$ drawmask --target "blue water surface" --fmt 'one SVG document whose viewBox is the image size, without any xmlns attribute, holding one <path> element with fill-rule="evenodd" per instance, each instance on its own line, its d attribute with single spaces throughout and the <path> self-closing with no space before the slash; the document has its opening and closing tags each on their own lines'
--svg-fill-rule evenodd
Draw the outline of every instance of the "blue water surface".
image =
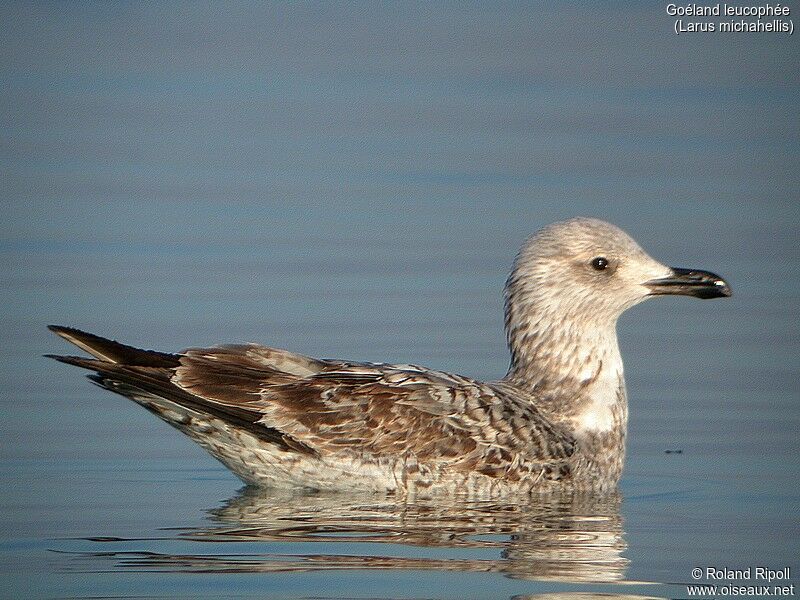
<svg viewBox="0 0 800 600">
<path fill-rule="evenodd" d="M 502 598 L 582 593 L 686 598 L 693 568 L 789 568 L 799 573 L 800 282 L 800 146 L 798 37 L 779 34 L 674 35 L 669 15 L 659 3 L 127 3 L 5 3 L 0 68 L 0 306 L 0 597 L 15 598 Z M 507 368 L 501 291 L 514 254 L 526 236 L 549 222 L 577 215 L 597 216 L 626 228 L 654 257 L 676 266 L 706 268 L 725 275 L 735 291 L 730 300 L 659 299 L 633 309 L 619 322 L 631 414 L 627 467 L 618 496 L 566 503 L 401 503 L 380 497 L 253 493 L 197 446 L 131 402 L 92 386 L 77 371 L 40 355 L 72 351 L 45 329 L 48 322 L 77 326 L 139 346 L 167 350 L 226 342 L 254 341 L 316 356 L 419 364 L 485 379 L 501 378 Z"/>
</svg>

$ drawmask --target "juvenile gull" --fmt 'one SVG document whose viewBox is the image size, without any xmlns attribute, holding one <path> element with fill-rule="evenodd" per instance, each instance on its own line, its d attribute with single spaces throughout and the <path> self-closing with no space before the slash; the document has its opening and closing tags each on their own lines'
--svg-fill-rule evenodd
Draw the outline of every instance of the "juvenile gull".
<svg viewBox="0 0 800 600">
<path fill-rule="evenodd" d="M 190 437 L 249 484 L 268 487 L 388 491 L 403 494 L 454 492 L 485 496 L 560 490 L 608 490 L 615 487 L 623 469 L 628 410 L 622 363 L 615 327 L 621 312 L 654 295 L 678 294 L 710 299 L 732 295 L 727 282 L 711 272 L 666 267 L 648 256 L 631 237 L 615 226 L 596 219 L 578 218 L 550 225 L 531 237 L 518 253 L 505 288 L 505 327 L 512 360 L 507 375 L 499 381 L 487 382 L 415 366 L 314 359 L 291 352 L 253 344 L 188 349 L 176 354 L 141 350 L 71 328 L 51 326 L 51 330 L 95 357 L 51 356 L 58 360 L 96 372 L 88 377 L 106 389 L 129 397 Z"/>
</svg>

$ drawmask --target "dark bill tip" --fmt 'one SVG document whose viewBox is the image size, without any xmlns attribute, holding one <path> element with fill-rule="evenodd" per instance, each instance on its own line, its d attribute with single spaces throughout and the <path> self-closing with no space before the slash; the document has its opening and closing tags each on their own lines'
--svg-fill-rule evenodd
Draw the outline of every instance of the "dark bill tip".
<svg viewBox="0 0 800 600">
<path fill-rule="evenodd" d="M 727 282 L 719 276 L 710 272 L 693 269 L 673 268 L 673 274 L 667 277 L 648 281 L 645 285 L 649 288 L 651 295 L 686 295 L 706 299 L 725 297 L 729 297 L 733 294 Z"/>
</svg>

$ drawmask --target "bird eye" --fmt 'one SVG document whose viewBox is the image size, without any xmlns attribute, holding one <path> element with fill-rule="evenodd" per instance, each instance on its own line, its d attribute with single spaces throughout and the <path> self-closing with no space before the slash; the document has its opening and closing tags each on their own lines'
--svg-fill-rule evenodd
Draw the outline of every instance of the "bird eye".
<svg viewBox="0 0 800 600">
<path fill-rule="evenodd" d="M 609 261 L 604 257 L 595 257 L 591 262 L 592 268 L 598 271 L 602 271 L 606 269 L 609 265 Z"/>
</svg>

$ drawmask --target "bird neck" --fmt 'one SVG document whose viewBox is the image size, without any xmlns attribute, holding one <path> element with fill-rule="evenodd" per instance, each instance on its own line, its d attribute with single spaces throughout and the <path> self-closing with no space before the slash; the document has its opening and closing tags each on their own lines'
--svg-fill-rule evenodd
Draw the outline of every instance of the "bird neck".
<svg viewBox="0 0 800 600">
<path fill-rule="evenodd" d="M 622 439 L 627 425 L 627 404 L 622 361 L 618 345 L 615 319 L 601 324 L 590 320 L 573 318 L 568 314 L 552 315 L 546 310 L 531 310 L 530 304 L 524 313 L 517 313 L 507 306 L 506 330 L 511 356 L 511 363 L 504 381 L 524 390 L 535 397 L 536 405 L 554 421 L 564 423 L 578 435 L 611 435 Z"/>
</svg>

